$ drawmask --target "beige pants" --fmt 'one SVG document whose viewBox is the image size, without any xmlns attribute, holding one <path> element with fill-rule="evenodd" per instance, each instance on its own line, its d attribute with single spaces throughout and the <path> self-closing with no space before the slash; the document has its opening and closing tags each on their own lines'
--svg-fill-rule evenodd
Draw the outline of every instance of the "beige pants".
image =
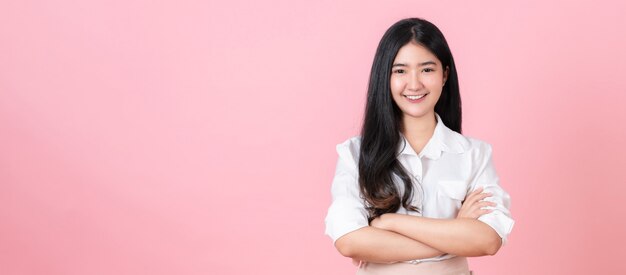
<svg viewBox="0 0 626 275">
<path fill-rule="evenodd" d="M 450 259 L 439 261 L 427 262 L 423 262 L 415 264 L 405 263 L 382 264 L 372 263 L 366 263 L 359 268 L 356 274 L 359 275 L 393 275 L 418 275 L 422 274 L 435 275 L 471 275 L 472 273 L 469 269 L 466 257 L 457 256 Z"/>
</svg>

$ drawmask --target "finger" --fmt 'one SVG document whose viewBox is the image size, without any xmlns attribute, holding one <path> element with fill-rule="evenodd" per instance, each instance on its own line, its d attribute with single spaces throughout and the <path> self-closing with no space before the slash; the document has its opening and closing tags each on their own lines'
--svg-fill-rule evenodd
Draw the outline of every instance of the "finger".
<svg viewBox="0 0 626 275">
<path fill-rule="evenodd" d="M 478 217 L 480 217 L 482 215 L 487 214 L 493 212 L 493 209 L 482 209 L 478 211 Z"/>
<path fill-rule="evenodd" d="M 478 188 L 472 191 L 468 194 L 466 195 L 466 199 L 471 197 L 482 192 L 483 188 L 482 187 L 478 187 Z"/>
<path fill-rule="evenodd" d="M 496 206 L 497 204 L 493 202 L 489 201 L 478 201 L 468 206 L 468 210 L 472 211 L 476 211 L 483 208 L 484 207 L 489 207 Z"/>
<path fill-rule="evenodd" d="M 477 201 L 481 200 L 487 197 L 492 196 L 492 194 L 488 192 L 486 192 L 482 193 L 476 194 L 470 197 L 466 200 L 468 203 L 473 204 Z"/>
<path fill-rule="evenodd" d="M 481 207 L 490 206 L 494 207 L 498 205 L 497 202 L 484 200 L 482 200 L 477 202 L 473 205 L 479 205 Z"/>
<path fill-rule="evenodd" d="M 474 190 L 468 194 L 466 196 L 464 200 L 463 199 L 463 203 L 471 201 L 473 197 L 474 197 L 482 192 L 483 187 L 478 187 L 478 188 Z"/>
<path fill-rule="evenodd" d="M 487 207 L 496 206 L 497 204 L 497 203 L 489 201 L 479 201 L 475 203 L 470 207 L 473 208 L 478 208 Z"/>
<path fill-rule="evenodd" d="M 478 200 L 473 203 L 476 204 L 482 204 L 486 203 L 488 205 L 496 204 L 496 202 L 488 200 L 487 199 L 487 198 L 492 195 L 488 195 L 484 196 L 480 196 Z"/>
<path fill-rule="evenodd" d="M 484 192 L 476 196 L 480 199 L 478 200 L 481 200 L 487 197 L 493 196 L 494 195 L 490 192 Z"/>
<path fill-rule="evenodd" d="M 470 206 L 478 204 L 485 202 L 492 202 L 488 200 L 486 200 L 486 198 L 492 195 L 482 195 L 476 198 L 472 201 Z"/>
<path fill-rule="evenodd" d="M 477 188 L 473 191 L 472 191 L 468 197 L 471 196 L 476 196 L 482 193 L 485 193 L 484 186 L 483 188 L 482 186 Z"/>
<path fill-rule="evenodd" d="M 494 210 L 490 209 L 473 209 L 473 210 L 465 212 L 466 213 L 459 215 L 462 217 L 467 218 L 476 219 L 485 214 L 491 213 Z"/>
<path fill-rule="evenodd" d="M 493 208 L 489 208 L 494 206 L 496 206 L 495 205 L 489 202 L 485 203 L 478 203 L 472 206 L 473 207 L 469 210 L 472 212 L 475 212 L 483 210 L 493 210 Z"/>
<path fill-rule="evenodd" d="M 470 194 L 470 196 L 478 194 L 482 192 L 483 191 L 483 187 L 479 187 L 477 188 L 473 191 Z"/>
<path fill-rule="evenodd" d="M 470 212 L 470 216 L 474 218 L 477 218 L 481 216 L 482 215 L 487 214 L 493 212 L 493 209 L 483 209 L 477 208 L 479 209 L 475 209 Z"/>
</svg>

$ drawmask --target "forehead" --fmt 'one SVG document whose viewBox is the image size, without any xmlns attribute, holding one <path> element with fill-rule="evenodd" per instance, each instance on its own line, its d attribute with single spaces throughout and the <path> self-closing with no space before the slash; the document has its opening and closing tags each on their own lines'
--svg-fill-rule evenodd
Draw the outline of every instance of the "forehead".
<svg viewBox="0 0 626 275">
<path fill-rule="evenodd" d="M 394 64 L 397 63 L 401 63 L 410 65 L 424 62 L 429 61 L 435 61 L 438 65 L 441 64 L 438 58 L 429 50 L 425 47 L 418 43 L 410 42 L 400 48 L 394 60 Z"/>
</svg>

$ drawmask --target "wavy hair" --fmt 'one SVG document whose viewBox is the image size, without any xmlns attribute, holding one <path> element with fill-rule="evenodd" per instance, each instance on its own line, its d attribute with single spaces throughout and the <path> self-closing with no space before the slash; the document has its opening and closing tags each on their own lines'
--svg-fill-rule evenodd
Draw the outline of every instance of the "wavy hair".
<svg viewBox="0 0 626 275">
<path fill-rule="evenodd" d="M 377 48 L 370 74 L 364 119 L 361 131 L 361 141 L 359 163 L 359 185 L 360 191 L 366 203 L 370 221 L 385 213 L 395 213 L 401 205 L 408 210 L 421 212 L 421 208 L 411 204 L 413 197 L 413 185 L 412 178 L 397 159 L 397 154 L 401 141 L 400 133 L 402 120 L 402 112 L 393 99 L 390 88 L 390 76 L 393 62 L 400 48 L 410 42 L 415 42 L 427 48 L 441 61 L 443 68 L 449 67 L 448 77 L 439 99 L 435 106 L 435 110 L 445 125 L 454 131 L 461 133 L 461 102 L 457 74 L 452 54 L 442 32 L 433 24 L 421 18 L 408 18 L 399 21 L 391 26 L 382 37 Z M 395 174 L 400 178 L 404 185 L 404 191 L 402 195 L 393 180 Z"/>
</svg>

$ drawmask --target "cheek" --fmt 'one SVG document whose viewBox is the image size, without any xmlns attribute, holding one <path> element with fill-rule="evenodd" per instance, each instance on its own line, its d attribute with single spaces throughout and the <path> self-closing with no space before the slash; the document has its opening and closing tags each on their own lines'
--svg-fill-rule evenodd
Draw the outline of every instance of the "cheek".
<svg viewBox="0 0 626 275">
<path fill-rule="evenodd" d="M 404 89 L 404 82 L 402 79 L 396 78 L 391 78 L 390 81 L 390 87 L 392 92 L 395 93 L 399 93 L 403 91 Z"/>
<path fill-rule="evenodd" d="M 443 81 L 440 79 L 432 78 L 426 83 L 423 84 L 427 87 L 430 92 L 437 93 L 441 93 L 441 92 L 443 88 Z"/>
<path fill-rule="evenodd" d="M 432 76 L 427 77 L 424 79 L 425 85 L 429 86 L 430 87 L 441 87 L 443 84 L 443 80 L 441 76 L 436 75 L 432 75 Z"/>
</svg>

